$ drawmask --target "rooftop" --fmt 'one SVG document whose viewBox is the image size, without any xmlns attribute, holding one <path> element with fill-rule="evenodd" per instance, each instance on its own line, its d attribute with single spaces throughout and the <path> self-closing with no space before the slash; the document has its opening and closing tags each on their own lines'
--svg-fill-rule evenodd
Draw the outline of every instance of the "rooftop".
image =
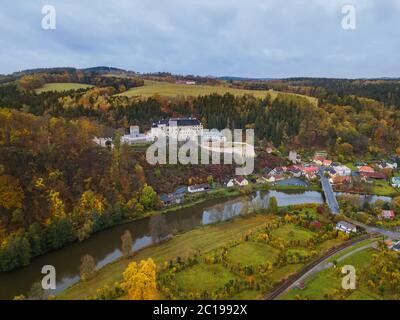
<svg viewBox="0 0 400 320">
<path fill-rule="evenodd" d="M 169 126 L 171 122 L 176 122 L 176 125 L 179 126 L 199 126 L 201 125 L 200 121 L 196 118 L 192 118 L 188 117 L 190 118 L 177 118 L 163 119 L 153 123 L 152 126 L 152 127 L 156 127 L 160 125 L 165 125 Z"/>
</svg>

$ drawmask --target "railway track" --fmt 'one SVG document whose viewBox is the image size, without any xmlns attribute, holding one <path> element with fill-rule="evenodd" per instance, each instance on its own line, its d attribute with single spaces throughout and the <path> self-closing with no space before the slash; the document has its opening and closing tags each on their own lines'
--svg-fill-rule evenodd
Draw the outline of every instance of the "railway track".
<svg viewBox="0 0 400 320">
<path fill-rule="evenodd" d="M 312 269 L 337 253 L 354 245 L 367 239 L 372 237 L 372 235 L 365 235 L 339 246 L 331 249 L 327 252 L 321 257 L 313 261 L 300 271 L 297 273 L 291 276 L 286 280 L 275 288 L 272 292 L 267 295 L 264 300 L 273 300 L 275 299 L 284 292 L 291 286 Z"/>
</svg>

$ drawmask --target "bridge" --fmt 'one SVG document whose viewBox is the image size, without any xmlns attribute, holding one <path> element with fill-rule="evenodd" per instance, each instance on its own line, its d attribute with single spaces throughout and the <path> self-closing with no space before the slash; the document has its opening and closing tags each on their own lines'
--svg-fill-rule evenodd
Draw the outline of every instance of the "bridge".
<svg viewBox="0 0 400 320">
<path fill-rule="evenodd" d="M 330 210 L 332 214 L 339 214 L 340 212 L 340 208 L 331 184 L 329 180 L 324 174 L 324 170 L 322 167 L 319 172 L 319 174 L 323 191 L 325 196 L 326 201 Z"/>
</svg>

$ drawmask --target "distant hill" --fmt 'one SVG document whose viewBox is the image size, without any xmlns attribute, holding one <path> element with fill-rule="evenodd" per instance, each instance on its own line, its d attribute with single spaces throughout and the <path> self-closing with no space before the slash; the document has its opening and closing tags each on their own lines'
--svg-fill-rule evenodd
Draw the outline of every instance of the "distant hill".
<svg viewBox="0 0 400 320">
<path fill-rule="evenodd" d="M 274 78 L 252 78 L 244 77 L 226 76 L 221 76 L 223 77 L 219 77 L 216 79 L 227 81 L 262 81 L 277 80 Z"/>
</svg>

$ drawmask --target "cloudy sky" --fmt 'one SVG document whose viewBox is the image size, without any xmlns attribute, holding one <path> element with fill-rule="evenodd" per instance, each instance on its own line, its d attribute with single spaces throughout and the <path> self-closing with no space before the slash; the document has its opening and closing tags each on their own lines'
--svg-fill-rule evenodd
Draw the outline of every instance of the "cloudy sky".
<svg viewBox="0 0 400 320">
<path fill-rule="evenodd" d="M 0 73 L 8 73 L 29 68 L 65 66 L 84 67 L 103 65 L 118 67 L 141 72 L 167 71 L 172 73 L 223 76 L 268 77 L 316 76 L 333 77 L 400 77 L 400 0 L 197 0 L 8 0 L 0 0 Z M 42 9 L 43 5 L 53 5 L 56 10 L 56 30 L 46 30 L 42 29 Z M 356 30 L 346 30 L 342 29 L 343 5 L 353 5 L 356 10 Z"/>
</svg>

